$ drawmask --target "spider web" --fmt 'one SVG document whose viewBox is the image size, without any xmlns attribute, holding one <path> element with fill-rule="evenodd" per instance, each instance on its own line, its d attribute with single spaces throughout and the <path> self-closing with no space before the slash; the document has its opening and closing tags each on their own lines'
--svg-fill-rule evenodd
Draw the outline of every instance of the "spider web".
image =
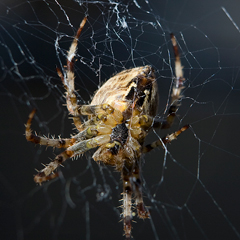
<svg viewBox="0 0 240 240">
<path fill-rule="evenodd" d="M 52 1 L 44 0 L 28 1 L 0 1 L 0 82 L 1 114 L 1 168 L 0 172 L 1 194 L 1 239 L 123 239 L 120 202 L 122 187 L 119 173 L 115 172 L 113 168 L 95 163 L 91 158 L 91 151 L 76 161 L 67 160 L 64 168 L 60 168 L 60 178 L 37 187 L 32 178 L 36 169 L 42 169 L 41 163 L 48 163 L 60 151 L 37 146 L 26 141 L 24 135 L 26 121 L 30 112 L 33 108 L 37 109 L 32 128 L 42 135 L 54 134 L 69 137 L 74 131 L 65 106 L 64 89 L 54 68 L 64 66 L 67 52 L 79 24 L 85 15 L 89 16 L 80 38 L 76 66 L 76 87 L 80 104 L 88 103 L 99 85 L 116 73 L 124 69 L 149 64 L 155 68 L 160 96 L 160 104 L 157 118 L 161 118 L 165 113 L 169 103 L 174 70 L 174 58 L 169 35 L 172 31 L 177 38 L 186 80 L 184 92 L 177 118 L 170 130 L 156 130 L 147 137 L 147 144 L 177 130 L 185 124 L 190 124 L 190 129 L 181 134 L 177 140 L 167 147 L 167 152 L 159 148 L 143 157 L 144 200 L 151 212 L 151 219 L 143 221 L 134 216 L 133 231 L 133 239 L 240 239 L 239 223 L 240 219 L 240 181 L 239 174 L 240 164 L 239 139 L 240 101 L 239 50 L 240 36 L 239 2 L 235 0 L 225 1 L 176 1 L 170 0 L 160 1 L 154 0 L 110 1 Z"/>
</svg>

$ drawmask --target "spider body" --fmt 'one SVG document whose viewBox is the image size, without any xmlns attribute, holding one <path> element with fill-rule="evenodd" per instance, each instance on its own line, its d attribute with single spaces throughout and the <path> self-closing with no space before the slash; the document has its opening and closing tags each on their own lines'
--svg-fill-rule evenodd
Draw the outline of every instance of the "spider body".
<svg viewBox="0 0 240 240">
<path fill-rule="evenodd" d="M 158 99 L 157 86 L 153 70 L 150 66 L 145 66 L 122 71 L 111 78 L 97 91 L 92 100 L 91 105 L 96 105 L 107 104 L 113 108 L 115 112 L 123 116 L 117 121 L 110 120 L 111 122 L 112 131 L 110 137 L 110 142 L 105 145 L 100 146 L 93 156 L 94 161 L 101 161 L 107 164 L 116 166 L 117 170 L 121 171 L 124 161 L 133 161 L 130 159 L 135 159 L 140 157 L 142 145 L 148 130 L 152 126 L 153 118 L 156 114 L 158 103 Z M 106 116 L 101 117 L 103 122 L 108 120 Z"/>
<path fill-rule="evenodd" d="M 143 201 L 142 189 L 141 166 L 141 155 L 159 146 L 163 146 L 177 138 L 177 136 L 187 129 L 187 125 L 183 127 L 179 130 L 148 145 L 144 146 L 144 141 L 148 133 L 153 127 L 168 128 L 172 125 L 174 119 L 178 108 L 184 81 L 181 64 L 175 37 L 171 35 L 175 56 L 175 68 L 176 76 L 172 90 L 171 101 L 168 115 L 165 120 L 157 121 L 153 121 L 157 113 L 158 103 L 158 89 L 153 68 L 149 66 L 138 67 L 122 71 L 111 78 L 96 92 L 90 105 L 78 105 L 74 85 L 74 59 L 76 52 L 78 39 L 87 19 L 86 16 L 82 21 L 75 37 L 70 47 L 67 57 L 67 66 L 63 74 L 57 67 L 57 72 L 62 81 L 66 91 L 66 100 L 68 111 L 72 115 L 74 124 L 79 132 L 70 138 L 60 139 L 51 139 L 33 134 L 31 128 L 31 123 L 36 111 L 34 109 L 30 114 L 26 126 L 26 139 L 36 144 L 44 145 L 53 147 L 64 148 L 66 150 L 56 156 L 54 160 L 47 165 L 35 175 L 34 180 L 38 184 L 53 179 L 59 175 L 55 170 L 69 158 L 81 155 L 88 150 L 98 148 L 95 152 L 92 157 L 95 161 L 99 161 L 105 164 L 114 166 L 121 174 L 123 184 L 122 213 L 124 232 L 126 239 L 131 239 L 132 204 L 133 200 L 137 210 L 138 216 L 143 219 L 148 218 L 150 214 Z M 89 116 L 85 122 L 81 122 L 81 115 Z"/>
</svg>

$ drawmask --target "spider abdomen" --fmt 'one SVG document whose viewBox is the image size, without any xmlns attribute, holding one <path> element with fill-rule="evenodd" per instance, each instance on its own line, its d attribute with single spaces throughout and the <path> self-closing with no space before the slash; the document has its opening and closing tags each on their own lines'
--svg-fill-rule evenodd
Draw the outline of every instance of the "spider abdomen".
<svg viewBox="0 0 240 240">
<path fill-rule="evenodd" d="M 96 105 L 106 103 L 110 105 L 115 109 L 118 109 L 123 115 L 125 120 L 129 119 L 133 116 L 141 114 L 146 114 L 151 116 L 155 116 L 157 111 L 158 105 L 158 90 L 153 68 L 149 65 L 125 70 L 117 74 L 104 83 L 102 87 L 96 92 L 92 100 L 91 105 Z"/>
</svg>

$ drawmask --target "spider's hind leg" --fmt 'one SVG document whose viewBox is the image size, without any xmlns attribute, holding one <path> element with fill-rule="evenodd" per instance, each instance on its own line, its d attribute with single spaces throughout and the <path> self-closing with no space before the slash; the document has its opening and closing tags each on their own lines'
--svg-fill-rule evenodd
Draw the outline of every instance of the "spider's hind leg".
<svg viewBox="0 0 240 240">
<path fill-rule="evenodd" d="M 125 161 L 124 165 L 122 169 L 122 173 L 123 189 L 123 200 L 122 198 L 123 204 L 123 214 L 122 212 L 123 218 L 123 224 L 125 236 L 127 240 L 128 240 L 131 238 L 132 220 L 132 166 L 129 166 L 126 161 Z"/>
<path fill-rule="evenodd" d="M 150 214 L 148 210 L 145 206 L 143 199 L 142 188 L 142 183 L 140 167 L 140 163 L 138 162 L 136 162 L 136 164 L 133 170 L 133 177 L 134 191 L 136 208 L 137 208 L 138 217 L 143 219 L 151 217 L 150 216 Z"/>
<path fill-rule="evenodd" d="M 123 218 L 123 223 L 124 231 L 126 239 L 130 239 L 131 237 L 132 221 L 132 194 L 134 194 L 136 207 L 138 213 L 138 217 L 144 219 L 149 217 L 150 215 L 149 211 L 146 208 L 143 201 L 142 192 L 142 186 L 140 172 L 139 164 L 138 159 L 135 163 L 133 167 L 132 163 L 125 160 L 122 170 L 123 192 L 123 200 L 122 198 L 123 204 L 123 214 L 122 212 Z"/>
</svg>

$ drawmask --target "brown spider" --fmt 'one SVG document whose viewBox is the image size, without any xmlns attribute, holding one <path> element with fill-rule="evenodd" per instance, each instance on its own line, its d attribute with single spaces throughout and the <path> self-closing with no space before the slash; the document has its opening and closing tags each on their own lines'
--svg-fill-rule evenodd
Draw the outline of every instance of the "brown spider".
<svg viewBox="0 0 240 240">
<path fill-rule="evenodd" d="M 134 195 L 135 204 L 139 218 L 145 219 L 150 217 L 149 210 L 145 207 L 142 194 L 141 159 L 141 155 L 159 146 L 163 146 L 177 138 L 177 136 L 187 129 L 188 125 L 173 133 L 148 145 L 144 146 L 144 141 L 146 136 L 153 127 L 168 128 L 172 126 L 178 107 L 184 80 L 176 39 L 172 33 L 171 38 L 175 55 L 175 70 L 176 78 L 172 89 L 171 102 L 168 115 L 164 121 L 154 122 L 158 106 L 158 89 L 153 68 L 147 65 L 122 71 L 111 78 L 96 92 L 90 105 L 78 105 L 74 85 L 74 66 L 78 40 L 81 32 L 87 20 L 86 16 L 82 21 L 75 37 L 70 47 L 67 57 L 67 64 L 64 74 L 57 67 L 57 72 L 62 81 L 66 91 L 66 100 L 68 111 L 73 117 L 74 124 L 80 133 L 66 139 L 51 139 L 33 134 L 31 128 L 31 123 L 35 113 L 34 109 L 30 114 L 26 126 L 26 139 L 36 144 L 66 149 L 51 162 L 34 177 L 34 181 L 39 184 L 57 177 L 58 173 L 54 172 L 66 159 L 83 154 L 86 151 L 93 148 L 99 147 L 95 152 L 92 157 L 95 161 L 101 161 L 105 164 L 115 166 L 117 170 L 121 173 L 123 184 L 123 211 L 122 213 L 125 238 L 131 239 L 132 203 L 132 195 Z M 80 118 L 81 115 L 88 115 L 88 120 L 82 124 Z"/>
</svg>

